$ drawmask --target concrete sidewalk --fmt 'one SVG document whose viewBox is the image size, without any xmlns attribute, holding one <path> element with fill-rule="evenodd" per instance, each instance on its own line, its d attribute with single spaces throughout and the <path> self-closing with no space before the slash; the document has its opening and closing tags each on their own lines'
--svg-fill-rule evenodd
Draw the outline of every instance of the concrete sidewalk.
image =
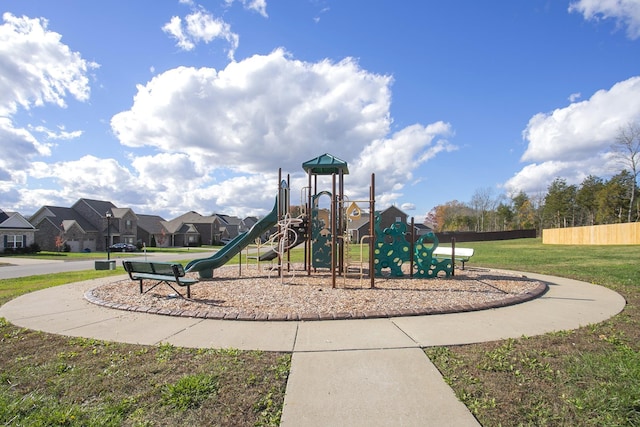
<svg viewBox="0 0 640 427">
<path fill-rule="evenodd" d="M 455 314 L 358 320 L 280 322 L 238 321 L 173 317 L 108 309 L 91 304 L 82 297 L 86 291 L 100 284 L 100 280 L 75 283 L 26 294 L 0 307 L 0 316 L 18 326 L 59 334 L 150 345 L 165 343 L 186 347 L 208 347 L 293 352 L 292 363 L 281 422 L 282 426 L 384 426 L 479 425 L 471 413 L 461 404 L 420 348 L 428 346 L 462 344 L 536 335 L 554 331 L 571 329 L 605 320 L 624 309 L 625 301 L 620 295 L 604 287 L 568 279 L 525 273 L 529 277 L 548 282 L 549 290 L 545 295 L 529 302 L 503 308 Z M 101 281 L 113 281 L 121 278 L 110 277 Z"/>
</svg>

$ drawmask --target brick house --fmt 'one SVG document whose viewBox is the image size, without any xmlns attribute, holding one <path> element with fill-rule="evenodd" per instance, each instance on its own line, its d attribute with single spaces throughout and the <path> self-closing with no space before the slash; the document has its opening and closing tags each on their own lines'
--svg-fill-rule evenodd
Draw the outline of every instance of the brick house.
<svg viewBox="0 0 640 427">
<path fill-rule="evenodd" d="M 20 214 L 16 212 L 6 212 L 0 209 L 0 242 L 2 242 L 2 251 L 18 249 L 23 248 L 27 248 L 35 242 L 35 236 L 36 228 L 25 218 Z"/>
<path fill-rule="evenodd" d="M 82 198 L 69 207 L 44 206 L 29 218 L 28 224 L 36 230 L 34 240 L 43 250 L 52 251 L 62 250 L 62 245 L 67 244 L 71 252 L 90 251 L 105 251 L 108 246 L 117 243 L 124 243 L 150 246 L 153 240 L 158 247 L 211 245 L 219 243 L 223 239 L 235 238 L 241 232 L 246 231 L 258 221 L 256 217 L 248 217 L 243 220 L 233 216 L 218 214 L 204 216 L 192 210 L 170 221 L 164 220 L 161 216 L 137 214 L 130 208 L 118 208 L 111 202 Z"/>
<path fill-rule="evenodd" d="M 162 222 L 162 226 L 167 230 L 168 236 L 167 246 L 197 246 L 201 244 L 210 245 L 214 243 L 220 224 L 220 220 L 214 216 L 204 216 L 194 211 L 190 211 L 171 220 Z"/>
<path fill-rule="evenodd" d="M 71 252 L 90 251 L 106 251 L 107 246 L 117 243 L 139 244 L 138 242 L 150 243 L 150 235 L 154 233 L 161 235 L 163 232 L 161 224 L 162 218 L 155 216 L 138 216 L 129 208 L 118 208 L 112 202 L 87 199 L 80 199 L 71 207 L 42 206 L 35 214 L 30 217 L 29 222 L 38 230 L 35 234 L 35 240 L 42 250 L 52 251 L 61 250 L 61 243 L 67 244 Z M 107 232 L 107 223 L 110 229 Z"/>
<path fill-rule="evenodd" d="M 72 208 L 52 206 L 42 206 L 35 214 L 30 217 L 29 222 L 38 230 L 35 234 L 35 240 L 42 250 L 47 251 L 59 251 L 63 250 L 63 245 L 67 243 L 71 251 L 76 252 L 85 251 L 97 251 L 101 235 L 101 230 L 87 220 L 77 211 Z"/>
<path fill-rule="evenodd" d="M 196 246 L 201 244 L 208 245 L 218 244 L 224 239 L 233 239 L 241 233 L 247 231 L 257 222 L 257 218 L 253 217 L 248 217 L 243 220 L 234 216 L 219 214 L 213 214 L 209 216 L 204 216 L 195 211 L 191 211 L 169 221 L 163 221 L 162 224 L 167 231 L 169 240 L 168 246 Z"/>
<path fill-rule="evenodd" d="M 169 240 L 167 230 L 163 227 L 162 222 L 165 221 L 161 216 L 154 215 L 137 214 L 137 241 L 147 246 L 151 246 L 152 241 L 155 241 L 156 247 L 167 247 Z"/>
</svg>

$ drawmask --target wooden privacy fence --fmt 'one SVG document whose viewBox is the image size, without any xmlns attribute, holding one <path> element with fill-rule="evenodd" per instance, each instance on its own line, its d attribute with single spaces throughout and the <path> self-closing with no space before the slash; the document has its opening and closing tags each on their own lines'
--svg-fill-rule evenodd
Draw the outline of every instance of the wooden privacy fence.
<svg viewBox="0 0 640 427">
<path fill-rule="evenodd" d="M 544 229 L 542 232 L 542 244 L 586 245 L 631 245 L 640 244 L 640 222 L 630 223 L 601 225 L 550 229 Z"/>
</svg>

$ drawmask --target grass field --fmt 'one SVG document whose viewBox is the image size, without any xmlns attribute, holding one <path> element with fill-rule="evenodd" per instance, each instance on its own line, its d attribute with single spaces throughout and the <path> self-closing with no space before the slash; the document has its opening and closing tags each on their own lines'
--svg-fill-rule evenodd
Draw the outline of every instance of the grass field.
<svg viewBox="0 0 640 427">
<path fill-rule="evenodd" d="M 640 246 L 544 246 L 538 238 L 511 241 L 458 243 L 462 246 L 475 248 L 476 254 L 468 265 L 501 268 L 569 277 L 603 285 L 620 292 L 628 302 L 624 311 L 613 319 L 577 330 L 474 345 L 431 348 L 424 349 L 460 398 L 484 426 L 639 426 L 640 416 Z M 159 425 L 279 425 L 290 360 L 290 354 L 278 353 L 183 349 L 164 344 L 157 346 L 128 345 L 52 335 L 18 328 L 0 318 L 0 423 L 7 425 L 110 425 L 154 426 Z M 114 272 L 92 271 L 6 280 L 0 280 L 0 304 L 29 291 L 109 274 L 123 274 L 121 269 Z"/>
<path fill-rule="evenodd" d="M 426 353 L 441 371 L 456 393 L 484 426 L 640 426 L 640 246 L 545 246 L 537 239 L 523 239 L 514 241 L 459 243 L 460 246 L 473 247 L 476 253 L 470 264 L 563 276 L 603 285 L 615 290 L 625 297 L 627 305 L 621 314 L 605 322 L 576 330 L 490 343 L 425 349 Z"/>
</svg>

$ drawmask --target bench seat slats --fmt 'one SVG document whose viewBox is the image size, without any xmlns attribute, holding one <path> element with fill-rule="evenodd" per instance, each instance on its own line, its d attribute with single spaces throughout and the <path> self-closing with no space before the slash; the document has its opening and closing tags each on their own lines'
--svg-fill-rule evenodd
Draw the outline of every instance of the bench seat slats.
<svg viewBox="0 0 640 427">
<path fill-rule="evenodd" d="M 144 273 L 133 273 L 133 280 L 145 279 L 154 280 L 167 280 L 167 276 L 165 275 L 154 274 Z M 181 278 L 178 284 L 181 286 L 186 286 L 198 282 L 198 279 L 188 278 Z"/>
</svg>

